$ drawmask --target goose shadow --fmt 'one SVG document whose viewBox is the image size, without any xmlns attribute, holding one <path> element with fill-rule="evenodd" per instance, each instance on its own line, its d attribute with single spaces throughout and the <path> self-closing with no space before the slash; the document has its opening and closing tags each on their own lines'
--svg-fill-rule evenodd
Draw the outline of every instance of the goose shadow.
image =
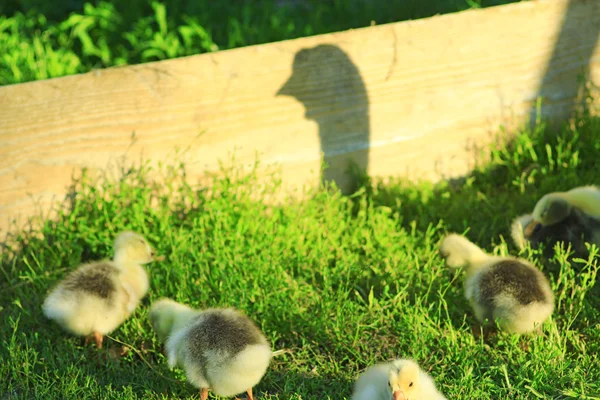
<svg viewBox="0 0 600 400">
<path fill-rule="evenodd" d="M 558 37 L 553 47 L 553 51 L 542 74 L 542 78 L 535 98 L 541 98 L 543 102 L 541 113 L 535 106 L 530 112 L 530 124 L 534 126 L 540 118 L 550 117 L 554 119 L 570 117 L 574 111 L 585 109 L 588 105 L 591 76 L 591 65 L 595 62 L 600 62 L 600 58 L 594 56 L 600 35 L 600 25 L 594 17 L 600 14 L 600 3 L 581 0 L 570 0 L 566 8 Z M 596 11 L 589 8 L 595 7 Z"/>
<path fill-rule="evenodd" d="M 347 54 L 337 46 L 329 44 L 323 44 L 315 47 L 302 49 L 295 54 L 292 75 L 275 95 L 294 97 L 305 106 L 305 119 L 313 120 L 318 124 L 319 138 L 322 157 L 321 181 L 325 186 L 333 183 L 345 193 L 351 193 L 357 188 L 356 171 L 367 172 L 369 161 L 370 129 L 369 101 L 365 85 L 358 68 Z"/>
<path fill-rule="evenodd" d="M 258 387 L 260 393 L 260 387 L 264 385 L 274 389 L 261 393 L 261 397 L 268 393 L 277 394 L 279 398 L 311 400 L 327 400 L 350 399 L 354 384 L 354 380 L 350 378 L 341 375 L 324 374 L 320 374 L 316 371 L 308 372 L 290 371 L 285 368 L 275 368 L 277 369 L 268 371 Z"/>
</svg>

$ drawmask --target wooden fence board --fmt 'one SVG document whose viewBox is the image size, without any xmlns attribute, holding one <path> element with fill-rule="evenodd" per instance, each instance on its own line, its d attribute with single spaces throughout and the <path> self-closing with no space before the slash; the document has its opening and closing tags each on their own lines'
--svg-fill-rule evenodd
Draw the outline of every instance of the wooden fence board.
<svg viewBox="0 0 600 400">
<path fill-rule="evenodd" d="M 35 204 L 43 209 L 64 197 L 73 172 L 83 167 L 100 170 L 126 154 L 129 160 L 137 160 L 141 155 L 154 161 L 175 161 L 175 148 L 189 148 L 184 157 L 191 180 L 199 180 L 206 170 L 212 171 L 235 150 L 237 162 L 251 164 L 257 151 L 263 164 L 280 163 L 285 186 L 292 188 L 319 183 L 320 152 L 333 167 L 323 178 L 338 180 L 343 187 L 349 184 L 343 169 L 351 158 L 375 176 L 403 175 L 431 179 L 461 175 L 472 167 L 468 144 L 486 144 L 501 123 L 520 123 L 529 119 L 537 94 L 548 96 L 549 112 L 557 116 L 567 113 L 577 94 L 577 75 L 583 72 L 596 84 L 600 83 L 600 2 L 581 0 L 548 0 L 516 4 L 385 25 L 134 66 L 114 68 L 50 80 L 0 87 L 0 229 L 6 229 L 9 218 L 32 215 Z"/>
</svg>

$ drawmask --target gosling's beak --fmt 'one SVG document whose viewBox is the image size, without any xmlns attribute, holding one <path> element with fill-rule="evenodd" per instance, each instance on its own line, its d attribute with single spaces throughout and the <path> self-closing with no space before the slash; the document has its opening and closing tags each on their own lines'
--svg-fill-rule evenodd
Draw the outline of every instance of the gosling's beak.
<svg viewBox="0 0 600 400">
<path fill-rule="evenodd" d="M 542 225 L 541 223 L 537 221 L 532 219 L 530 223 L 524 228 L 524 232 L 525 236 L 530 236 L 537 232 L 540 229 Z"/>
<path fill-rule="evenodd" d="M 156 252 L 153 248 L 151 251 L 151 259 L 154 261 L 159 261 L 159 262 L 164 260 L 165 258 L 165 256 L 163 255 L 158 256 L 157 257 Z"/>
<path fill-rule="evenodd" d="M 393 400 L 407 400 L 407 398 L 404 393 L 403 391 L 399 390 L 393 392 Z"/>
</svg>

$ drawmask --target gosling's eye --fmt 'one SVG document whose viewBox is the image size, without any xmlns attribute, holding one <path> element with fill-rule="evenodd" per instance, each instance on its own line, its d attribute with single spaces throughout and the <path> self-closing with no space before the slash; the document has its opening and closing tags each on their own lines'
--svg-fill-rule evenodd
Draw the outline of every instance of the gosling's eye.
<svg viewBox="0 0 600 400">
<path fill-rule="evenodd" d="M 413 386 L 413 382 L 410 382 L 409 387 L 412 387 Z"/>
</svg>

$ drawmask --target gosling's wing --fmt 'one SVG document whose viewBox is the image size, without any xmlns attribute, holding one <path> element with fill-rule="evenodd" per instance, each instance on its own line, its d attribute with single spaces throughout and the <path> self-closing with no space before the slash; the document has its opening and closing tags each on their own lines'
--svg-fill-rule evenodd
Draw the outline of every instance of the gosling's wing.
<svg viewBox="0 0 600 400">
<path fill-rule="evenodd" d="M 497 306 L 498 301 L 509 302 L 522 306 L 534 303 L 544 303 L 548 301 L 548 294 L 544 289 L 544 285 L 547 285 L 544 276 L 536 269 L 520 259 L 505 259 L 491 266 L 481 277 L 479 283 L 479 299 L 486 307 L 493 308 Z"/>
<path fill-rule="evenodd" d="M 54 320 L 73 333 L 83 335 L 93 326 L 101 330 L 109 331 L 118 325 L 120 312 L 115 306 L 119 295 L 118 286 L 115 275 L 118 271 L 109 263 L 99 262 L 81 266 L 68 275 L 50 292 L 42 307 L 44 313 L 47 318 Z"/>
<path fill-rule="evenodd" d="M 201 349 L 206 347 L 206 343 L 210 343 L 211 348 L 217 351 L 233 355 L 237 354 L 244 350 L 247 346 L 254 345 L 267 344 L 267 340 L 259 329 L 256 324 L 244 315 L 232 309 L 212 309 L 201 312 L 201 324 L 195 324 L 190 331 L 190 339 L 193 348 Z"/>
<path fill-rule="evenodd" d="M 114 296 L 117 290 L 116 278 L 118 271 L 111 262 L 105 262 L 104 261 L 84 265 L 80 267 L 67 276 L 60 284 L 61 289 L 66 292 L 77 293 L 90 296 L 94 296 L 108 301 Z"/>
</svg>

